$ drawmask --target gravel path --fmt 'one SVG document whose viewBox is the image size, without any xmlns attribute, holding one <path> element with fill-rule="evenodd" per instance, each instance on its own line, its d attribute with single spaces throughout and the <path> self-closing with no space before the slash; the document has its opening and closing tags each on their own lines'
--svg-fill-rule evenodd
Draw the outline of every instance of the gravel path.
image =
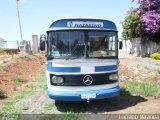
<svg viewBox="0 0 160 120">
<path fill-rule="evenodd" d="M 122 59 L 133 61 L 139 63 L 137 64 L 143 65 L 143 66 L 148 68 L 149 69 L 157 71 L 160 73 L 160 60 L 155 60 L 151 58 L 149 58 L 145 57 L 147 58 L 137 57 L 134 55 L 129 54 L 125 52 L 120 52 L 119 55 L 120 61 L 121 59 L 124 60 Z"/>
</svg>

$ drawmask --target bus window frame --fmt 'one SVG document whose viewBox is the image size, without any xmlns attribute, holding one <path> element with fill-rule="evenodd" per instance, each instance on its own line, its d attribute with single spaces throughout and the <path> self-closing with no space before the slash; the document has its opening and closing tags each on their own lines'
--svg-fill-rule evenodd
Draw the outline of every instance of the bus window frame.
<svg viewBox="0 0 160 120">
<path fill-rule="evenodd" d="M 50 47 L 49 38 L 48 36 L 50 32 L 55 32 L 60 31 L 64 32 L 62 31 L 80 31 L 84 33 L 85 39 L 85 46 L 84 55 L 84 59 L 118 59 L 118 31 L 113 30 L 109 30 L 105 29 L 107 30 L 102 29 L 104 30 L 98 29 L 89 29 L 85 28 L 87 29 L 67 29 L 55 30 L 47 31 L 47 60 L 56 59 L 65 59 L 63 58 L 56 58 L 52 57 L 51 59 L 51 56 L 49 54 Z M 88 36 L 89 38 L 88 34 L 90 31 L 94 31 L 94 32 L 98 31 L 109 32 L 114 32 L 116 33 L 116 37 L 115 40 L 116 38 L 115 53 L 116 53 L 115 56 L 101 57 L 89 57 L 88 50 L 88 44 L 89 40 Z"/>
</svg>

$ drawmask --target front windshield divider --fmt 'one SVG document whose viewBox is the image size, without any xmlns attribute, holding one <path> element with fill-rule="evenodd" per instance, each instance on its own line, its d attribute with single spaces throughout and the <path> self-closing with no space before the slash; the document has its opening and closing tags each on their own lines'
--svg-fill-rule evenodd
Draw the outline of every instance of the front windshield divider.
<svg viewBox="0 0 160 120">
<path fill-rule="evenodd" d="M 85 37 L 85 44 L 84 53 L 84 57 L 85 59 L 89 58 L 88 51 L 88 31 L 84 31 Z"/>
</svg>

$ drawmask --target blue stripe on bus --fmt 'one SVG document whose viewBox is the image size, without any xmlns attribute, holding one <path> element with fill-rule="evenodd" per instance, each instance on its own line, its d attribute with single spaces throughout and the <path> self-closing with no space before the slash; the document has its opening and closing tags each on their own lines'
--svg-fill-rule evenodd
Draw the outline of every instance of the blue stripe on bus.
<svg viewBox="0 0 160 120">
<path fill-rule="evenodd" d="M 81 72 L 80 67 L 56 67 L 55 68 L 54 63 L 52 67 L 52 62 L 48 62 L 48 71 L 53 72 L 62 72 L 66 73 L 70 72 L 71 73 L 80 72 L 80 70 Z"/>
<path fill-rule="evenodd" d="M 117 65 L 112 65 L 110 66 L 96 66 L 95 68 L 95 72 L 109 71 L 117 70 L 117 68 L 118 70 Z"/>
</svg>

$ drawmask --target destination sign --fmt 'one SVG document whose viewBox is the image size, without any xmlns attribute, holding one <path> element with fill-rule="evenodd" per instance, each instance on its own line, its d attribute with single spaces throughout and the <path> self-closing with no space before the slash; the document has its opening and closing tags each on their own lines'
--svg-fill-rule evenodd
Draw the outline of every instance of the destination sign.
<svg viewBox="0 0 160 120">
<path fill-rule="evenodd" d="M 84 21 L 86 22 L 82 21 L 71 21 L 67 22 L 67 27 L 71 27 L 82 28 L 102 28 L 103 26 L 103 22 L 96 22 Z"/>
</svg>

